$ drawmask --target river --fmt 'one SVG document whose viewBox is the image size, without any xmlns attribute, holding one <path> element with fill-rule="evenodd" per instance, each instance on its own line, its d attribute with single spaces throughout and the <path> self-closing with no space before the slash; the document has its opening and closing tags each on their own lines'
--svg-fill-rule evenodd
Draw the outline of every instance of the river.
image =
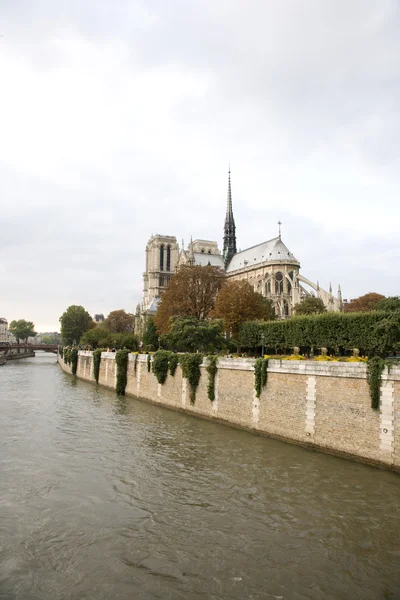
<svg viewBox="0 0 400 600">
<path fill-rule="evenodd" d="M 136 400 L 122 397 L 66 375 L 57 366 L 55 356 L 38 353 L 36 357 L 8 363 L 0 369 L 0 600 L 176 599 L 381 600 L 400 598 L 400 476 L 205 421 Z"/>
</svg>

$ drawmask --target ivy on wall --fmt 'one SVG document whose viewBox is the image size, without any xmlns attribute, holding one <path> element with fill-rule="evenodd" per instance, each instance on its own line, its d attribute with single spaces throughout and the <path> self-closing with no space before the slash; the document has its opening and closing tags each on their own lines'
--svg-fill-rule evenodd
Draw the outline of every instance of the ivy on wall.
<svg viewBox="0 0 400 600">
<path fill-rule="evenodd" d="M 63 347 L 61 346 L 60 345 L 58 350 L 60 358 L 63 358 Z"/>
<path fill-rule="evenodd" d="M 268 376 L 268 359 L 260 358 L 256 360 L 254 368 L 255 382 L 256 397 L 259 398 L 261 394 L 262 390 L 266 385 Z"/>
<path fill-rule="evenodd" d="M 217 365 L 218 357 L 214 355 L 207 356 L 208 363 L 206 369 L 208 376 L 208 385 L 207 389 L 208 397 L 211 401 L 215 401 L 215 381 L 218 368 Z"/>
<path fill-rule="evenodd" d="M 70 365 L 71 363 L 71 348 L 64 348 L 63 355 L 63 357 L 64 363 Z"/>
<path fill-rule="evenodd" d="M 99 348 L 93 351 L 93 374 L 94 378 L 98 384 L 100 369 L 101 357 L 101 353 L 105 350 L 101 348 Z"/>
<path fill-rule="evenodd" d="M 379 357 L 374 357 L 369 359 L 367 365 L 367 380 L 369 384 L 370 395 L 371 399 L 371 409 L 378 410 L 380 406 L 380 391 L 382 380 L 382 374 L 386 364 L 385 360 Z"/>
<path fill-rule="evenodd" d="M 72 373 L 74 375 L 76 375 L 78 362 L 78 350 L 77 348 L 73 348 L 70 352 L 70 361 Z"/>
<path fill-rule="evenodd" d="M 196 391 L 200 380 L 201 374 L 200 366 L 203 360 L 203 355 L 195 353 L 197 354 L 185 354 L 180 356 L 180 362 L 182 369 L 182 373 L 183 377 L 187 379 L 189 383 L 190 387 L 190 400 L 191 404 L 195 404 Z"/>
<path fill-rule="evenodd" d="M 170 352 L 165 350 L 158 350 L 153 356 L 152 370 L 155 375 L 157 379 L 158 383 L 162 384 L 166 381 L 168 373 L 169 364 Z"/>
<path fill-rule="evenodd" d="M 151 356 L 149 353 L 147 356 L 147 371 L 150 372 L 151 370 Z"/>
<path fill-rule="evenodd" d="M 116 391 L 118 395 L 125 395 L 125 391 L 127 383 L 127 377 L 128 363 L 130 351 L 125 349 L 117 352 L 115 357 L 117 368 L 117 374 Z"/>
<path fill-rule="evenodd" d="M 169 371 L 171 376 L 174 376 L 176 371 L 176 369 L 179 363 L 179 355 L 175 353 L 170 353 L 169 362 Z"/>
</svg>

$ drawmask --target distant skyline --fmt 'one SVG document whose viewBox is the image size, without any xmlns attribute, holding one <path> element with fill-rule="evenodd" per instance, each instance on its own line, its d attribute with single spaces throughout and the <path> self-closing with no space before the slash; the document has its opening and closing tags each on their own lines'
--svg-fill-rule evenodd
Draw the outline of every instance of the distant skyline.
<svg viewBox="0 0 400 600">
<path fill-rule="evenodd" d="M 399 7 L 397 1 L 350 0 L 344 4 L 333 0 L 253 0 L 184 2 L 180 0 L 121 0 L 114 4 L 107 1 L 3 0 L 0 7 L 0 180 L 1 184 L 0 239 L 0 318 L 33 320 L 37 331 L 59 331 L 59 317 L 70 304 L 81 304 L 92 314 L 123 308 L 132 313 L 141 299 L 146 243 L 152 233 L 173 235 L 188 242 L 190 237 L 222 241 L 229 161 L 238 247 L 243 249 L 276 236 L 282 220 L 282 240 L 300 261 L 302 274 L 324 287 L 341 285 L 344 299 L 374 291 L 387 295 L 399 295 L 400 153 Z"/>
</svg>

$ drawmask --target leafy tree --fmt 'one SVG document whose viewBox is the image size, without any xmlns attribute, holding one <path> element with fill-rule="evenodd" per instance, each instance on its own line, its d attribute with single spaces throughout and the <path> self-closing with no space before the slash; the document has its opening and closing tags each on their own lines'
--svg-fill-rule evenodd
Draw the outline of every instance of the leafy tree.
<svg viewBox="0 0 400 600">
<path fill-rule="evenodd" d="M 197 320 L 204 320 L 209 316 L 215 304 L 215 300 L 218 293 L 225 281 L 225 274 L 223 270 L 214 266 L 193 266 L 185 265 L 180 268 L 178 272 L 171 280 L 161 299 L 155 318 L 156 329 L 159 333 L 164 334 L 169 331 L 171 317 L 178 316 L 184 316 L 191 317 Z"/>
<path fill-rule="evenodd" d="M 373 293 L 368 293 L 353 300 L 349 303 L 344 306 L 344 313 L 357 312 L 366 312 L 378 309 L 378 305 L 381 301 L 385 299 L 385 296 L 377 293 L 371 292 Z"/>
<path fill-rule="evenodd" d="M 9 331 L 14 335 L 19 345 L 20 340 L 26 340 L 30 337 L 33 337 L 37 335 L 34 330 L 34 323 L 22 319 L 18 320 L 12 320 L 9 326 Z"/>
<path fill-rule="evenodd" d="M 231 331 L 234 337 L 237 335 L 240 323 L 251 320 L 259 319 L 262 320 L 271 320 L 275 318 L 275 313 L 271 301 L 265 298 L 260 294 L 254 291 L 253 287 L 246 281 L 228 281 L 222 288 L 218 294 L 214 309 L 211 314 L 213 317 L 223 319 L 225 324 L 225 329 Z"/>
<path fill-rule="evenodd" d="M 381 354 L 391 354 L 389 353 L 400 351 L 400 311 L 396 310 L 393 310 L 388 317 L 375 324 L 374 329 L 377 335 L 379 342 L 379 350 Z"/>
<path fill-rule="evenodd" d="M 48 335 L 41 335 L 41 343 L 44 344 L 59 344 L 61 340 L 60 339 L 60 335 L 58 334 L 53 334 L 55 335 L 50 334 Z"/>
<path fill-rule="evenodd" d="M 84 332 L 96 326 L 90 315 L 82 306 L 74 305 L 68 306 L 68 308 L 59 319 L 61 324 L 61 335 L 64 343 L 68 345 L 79 342 Z"/>
<path fill-rule="evenodd" d="M 111 311 L 105 320 L 103 326 L 111 332 L 116 333 L 125 333 L 132 332 L 134 328 L 134 316 L 122 309 Z"/>
<path fill-rule="evenodd" d="M 398 296 L 394 296 L 392 297 L 388 297 L 383 299 L 378 302 L 376 306 L 376 310 L 393 311 L 400 311 L 400 297 Z"/>
<path fill-rule="evenodd" d="M 150 347 L 157 348 L 158 344 L 158 335 L 154 320 L 151 316 L 147 320 L 145 328 L 143 335 L 143 345 L 146 347 Z"/>
<path fill-rule="evenodd" d="M 80 343 L 83 345 L 90 345 L 94 349 L 105 347 L 113 346 L 114 344 L 113 334 L 109 331 L 102 327 L 97 326 L 85 332 L 80 339 Z"/>
<path fill-rule="evenodd" d="M 322 299 L 312 296 L 307 296 L 299 303 L 294 306 L 294 312 L 296 316 L 303 315 L 322 314 L 327 312 L 327 310 Z"/>
<path fill-rule="evenodd" d="M 172 319 L 169 333 L 161 337 L 161 345 L 165 348 L 182 352 L 211 352 L 221 350 L 225 345 L 225 340 L 223 336 L 223 320 L 210 320 L 204 321 L 190 317 L 177 316 Z"/>
</svg>

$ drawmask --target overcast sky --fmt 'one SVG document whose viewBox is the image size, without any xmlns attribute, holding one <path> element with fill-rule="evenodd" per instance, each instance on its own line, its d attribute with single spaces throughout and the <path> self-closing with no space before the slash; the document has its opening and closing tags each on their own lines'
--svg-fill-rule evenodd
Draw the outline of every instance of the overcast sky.
<svg viewBox="0 0 400 600">
<path fill-rule="evenodd" d="M 70 304 L 81 304 L 92 314 L 122 308 L 132 312 L 141 298 L 146 242 L 152 233 L 217 240 L 221 247 L 225 212 L 228 165 L 231 161 L 233 204 L 240 249 L 274 237 L 281 219 L 283 241 L 301 262 L 303 275 L 325 286 L 341 284 L 344 298 L 352 298 L 373 290 L 388 295 L 399 295 L 400 163 L 400 6 L 397 0 L 122 0 L 0 0 L 0 318 L 34 320 L 37 331 L 59 330 L 59 317 Z"/>
</svg>

